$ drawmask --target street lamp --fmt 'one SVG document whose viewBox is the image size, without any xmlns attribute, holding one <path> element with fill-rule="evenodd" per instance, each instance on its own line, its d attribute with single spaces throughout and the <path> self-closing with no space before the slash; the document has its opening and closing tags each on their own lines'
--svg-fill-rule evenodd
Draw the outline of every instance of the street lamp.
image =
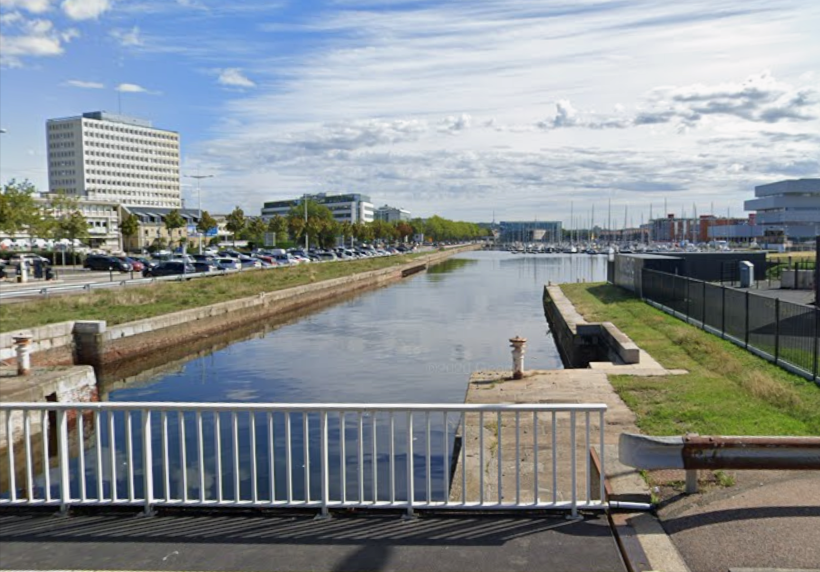
<svg viewBox="0 0 820 572">
<path fill-rule="evenodd" d="M 197 183 L 198 207 L 198 218 L 200 222 L 202 217 L 201 198 L 201 194 L 200 181 L 207 178 L 211 178 L 215 175 L 185 175 L 185 177 L 192 178 L 196 179 Z M 202 236 L 199 236 L 198 244 L 199 254 L 202 255 Z"/>
<path fill-rule="evenodd" d="M 309 251 L 308 221 L 308 207 L 307 198 L 308 196 L 306 192 L 303 199 L 305 210 L 305 256 L 309 258 L 308 249 Z"/>
</svg>

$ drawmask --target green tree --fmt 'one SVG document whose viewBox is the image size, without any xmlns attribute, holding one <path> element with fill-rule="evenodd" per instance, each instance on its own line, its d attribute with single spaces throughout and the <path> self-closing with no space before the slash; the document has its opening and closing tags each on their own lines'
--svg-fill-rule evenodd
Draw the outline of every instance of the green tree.
<svg viewBox="0 0 820 572">
<path fill-rule="evenodd" d="M 201 215 L 196 227 L 199 232 L 204 234 L 213 229 L 218 227 L 218 222 L 210 215 L 208 211 L 202 211 Z"/>
<path fill-rule="evenodd" d="M 287 220 L 283 217 L 275 214 L 268 223 L 268 231 L 274 233 L 276 238 L 275 243 L 282 241 L 283 242 L 287 240 L 287 235 L 286 235 L 288 227 Z"/>
<path fill-rule="evenodd" d="M 11 236 L 25 231 L 31 239 L 32 232 L 42 217 L 42 210 L 36 202 L 35 197 L 36 190 L 33 184 L 26 180 L 19 183 L 13 179 L 3 187 L 2 195 L 0 193 L 0 231 Z"/>
<path fill-rule="evenodd" d="M 339 233 L 342 237 L 344 243 L 346 238 L 351 238 L 351 244 L 352 246 L 353 231 L 353 227 L 352 223 L 346 221 L 339 224 Z"/>
<path fill-rule="evenodd" d="M 164 216 L 164 224 L 169 233 L 169 244 L 173 247 L 174 237 L 174 230 L 179 229 L 185 226 L 186 222 L 177 209 L 174 209 Z"/>
<path fill-rule="evenodd" d="M 246 221 L 244 211 L 237 205 L 234 210 L 226 217 L 226 228 L 232 235 L 233 242 L 235 247 L 236 238 L 239 233 L 246 227 Z"/>
<path fill-rule="evenodd" d="M 75 259 L 74 252 L 75 244 L 75 240 L 87 241 L 89 237 L 89 231 L 88 222 L 86 218 L 78 209 L 59 219 L 57 228 L 58 238 L 64 238 L 69 239 L 72 253 L 72 264 Z"/>
<path fill-rule="evenodd" d="M 129 239 L 129 240 L 138 234 L 140 226 L 138 217 L 134 213 L 130 213 L 124 217 L 120 224 L 120 231 L 124 239 Z M 125 244 L 125 240 L 123 240 L 123 244 Z"/>
<path fill-rule="evenodd" d="M 242 233 L 242 238 L 257 245 L 262 244 L 264 240 L 264 234 L 267 229 L 267 225 L 261 217 L 254 217 L 249 219 Z"/>
</svg>

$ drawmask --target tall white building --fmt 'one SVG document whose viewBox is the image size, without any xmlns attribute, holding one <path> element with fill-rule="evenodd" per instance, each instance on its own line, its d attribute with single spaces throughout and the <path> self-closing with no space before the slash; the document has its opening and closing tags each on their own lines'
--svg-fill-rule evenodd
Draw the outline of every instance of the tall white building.
<svg viewBox="0 0 820 572">
<path fill-rule="evenodd" d="M 159 207 L 176 209 L 181 208 L 179 133 L 153 128 L 150 121 L 100 111 L 85 113 L 81 116 L 47 120 L 49 189 L 51 193 L 60 192 L 91 200 L 117 203 L 127 206 Z"/>
</svg>

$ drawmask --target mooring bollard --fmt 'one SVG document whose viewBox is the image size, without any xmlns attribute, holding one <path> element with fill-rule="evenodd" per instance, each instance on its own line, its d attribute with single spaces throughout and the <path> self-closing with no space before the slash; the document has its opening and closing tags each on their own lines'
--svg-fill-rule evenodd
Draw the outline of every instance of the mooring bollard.
<svg viewBox="0 0 820 572">
<path fill-rule="evenodd" d="M 519 336 L 510 339 L 512 349 L 513 367 L 513 379 L 523 379 L 523 357 L 525 353 L 526 339 Z"/>
<path fill-rule="evenodd" d="M 19 376 L 29 375 L 31 368 L 31 362 L 30 358 L 31 350 L 31 342 L 33 338 L 32 334 L 21 333 L 13 336 L 17 357 L 17 372 Z"/>
</svg>

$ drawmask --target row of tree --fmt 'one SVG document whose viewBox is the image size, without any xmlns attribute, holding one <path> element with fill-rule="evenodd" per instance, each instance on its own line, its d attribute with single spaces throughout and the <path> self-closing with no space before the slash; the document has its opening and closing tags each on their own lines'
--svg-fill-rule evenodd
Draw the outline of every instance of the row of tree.
<svg viewBox="0 0 820 572">
<path fill-rule="evenodd" d="M 327 248 L 334 246 L 340 236 L 345 242 L 404 241 L 420 235 L 435 241 L 464 240 L 480 238 L 488 235 L 490 231 L 473 223 L 453 221 L 436 216 L 424 220 L 418 218 L 407 221 L 388 222 L 379 220 L 368 223 L 337 222 L 329 208 L 309 199 L 306 204 L 293 206 L 286 216 L 274 216 L 267 223 L 259 217 L 247 217 L 238 205 L 227 217 L 225 228 L 237 238 L 258 244 L 263 243 L 265 233 L 272 233 L 276 238 L 277 244 L 290 241 L 300 244 L 304 243 L 306 237 L 309 244 Z"/>
<path fill-rule="evenodd" d="M 337 222 L 328 208 L 309 199 L 306 205 L 295 205 L 285 217 L 275 216 L 266 223 L 261 217 L 247 217 L 238 205 L 226 218 L 226 229 L 236 239 L 262 244 L 266 233 L 274 234 L 277 244 L 291 242 L 301 244 L 305 242 L 325 248 L 334 246 L 339 236 L 346 242 L 405 241 L 419 235 L 435 241 L 468 240 L 487 236 L 490 231 L 474 223 L 453 221 L 436 216 L 423 220 L 419 218 L 391 223 L 377 220 L 370 223 Z M 37 201 L 35 187 L 28 181 L 18 182 L 11 180 L 0 195 L 0 232 L 9 236 L 24 234 L 31 238 L 85 240 L 89 237 L 88 223 L 79 206 L 79 198 L 61 193 L 50 194 L 45 201 Z M 177 209 L 163 216 L 163 224 L 172 238 L 175 230 L 186 227 L 186 220 Z M 129 214 L 120 222 L 120 230 L 124 238 L 131 238 L 139 234 L 140 224 L 137 215 Z M 196 229 L 204 234 L 216 228 L 218 223 L 208 211 L 203 211 Z M 178 243 L 183 246 L 187 239 L 180 235 Z"/>
</svg>

